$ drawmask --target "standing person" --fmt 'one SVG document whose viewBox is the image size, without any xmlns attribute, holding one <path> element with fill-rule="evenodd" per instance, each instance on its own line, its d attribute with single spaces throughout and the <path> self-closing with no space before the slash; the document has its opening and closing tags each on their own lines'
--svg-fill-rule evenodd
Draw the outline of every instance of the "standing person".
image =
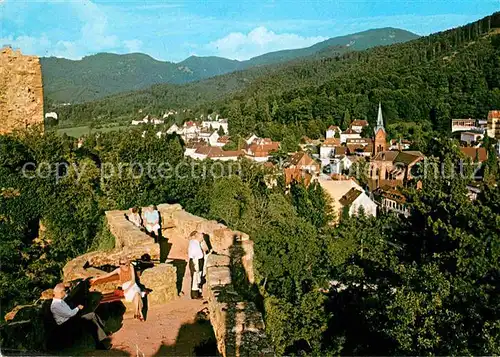
<svg viewBox="0 0 500 357">
<path fill-rule="evenodd" d="M 135 310 L 134 314 L 134 318 L 144 321 L 144 317 L 142 312 L 143 308 L 143 304 L 141 291 L 139 287 L 136 282 L 136 278 L 135 269 L 129 260 L 125 258 L 121 258 L 119 261 L 119 267 L 113 271 L 107 274 L 97 278 L 91 279 L 91 284 L 96 284 L 99 280 L 108 278 L 118 273 L 119 278 L 124 294 L 125 300 L 128 302 L 133 302 Z"/>
<path fill-rule="evenodd" d="M 203 240 L 203 234 L 197 231 L 193 231 L 190 235 L 188 250 L 189 265 L 192 282 L 191 285 L 191 299 L 202 299 L 201 290 L 201 286 L 200 288 L 202 278 L 204 261 L 204 252 L 201 243 Z"/>
<path fill-rule="evenodd" d="M 79 305 L 72 310 L 64 300 L 66 293 L 64 283 L 59 283 L 54 288 L 53 292 L 54 296 L 50 308 L 57 325 L 68 328 L 70 324 L 77 323 L 81 323 L 85 321 L 92 323 L 92 327 L 91 332 L 96 344 L 96 349 L 108 349 L 112 346 L 103 342 L 108 336 L 104 330 L 104 324 L 98 315 L 93 312 L 85 314 L 78 314 L 84 308 L 83 305 Z M 88 326 L 90 324 L 84 324 Z"/>
</svg>

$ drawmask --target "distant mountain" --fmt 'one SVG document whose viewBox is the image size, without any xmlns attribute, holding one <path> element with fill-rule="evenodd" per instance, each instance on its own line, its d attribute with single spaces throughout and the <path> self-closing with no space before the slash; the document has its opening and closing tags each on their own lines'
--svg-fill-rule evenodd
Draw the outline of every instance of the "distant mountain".
<svg viewBox="0 0 500 357">
<path fill-rule="evenodd" d="M 315 55 L 325 50 L 333 48 L 342 53 L 352 50 L 364 50 L 373 47 L 384 45 L 388 45 L 405 42 L 418 38 L 420 36 L 405 30 L 393 28 L 382 28 L 378 29 L 369 30 L 349 35 L 331 38 L 306 48 L 278 51 L 269 53 L 255 57 L 245 62 L 248 66 L 263 65 L 274 63 L 290 61 L 297 58 Z"/>
<path fill-rule="evenodd" d="M 145 54 L 135 53 L 122 55 L 107 53 L 101 53 L 83 58 L 77 61 L 52 57 L 42 57 L 41 61 L 45 95 L 50 100 L 56 102 L 81 102 L 97 99 L 115 93 L 145 88 L 154 84 L 164 83 L 181 84 L 258 66 L 281 63 L 304 57 L 315 56 L 334 52 L 340 54 L 355 50 L 362 50 L 372 47 L 404 42 L 418 38 L 418 35 L 404 30 L 392 28 L 381 28 L 329 39 L 306 48 L 272 52 L 243 61 L 231 60 L 219 57 L 200 57 L 192 56 L 183 61 L 178 63 L 159 61 Z"/>
</svg>

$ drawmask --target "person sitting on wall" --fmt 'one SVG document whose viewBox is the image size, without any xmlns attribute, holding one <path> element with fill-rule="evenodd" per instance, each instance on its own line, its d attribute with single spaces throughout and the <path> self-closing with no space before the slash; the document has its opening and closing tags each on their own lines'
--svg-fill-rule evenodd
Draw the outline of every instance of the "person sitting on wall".
<svg viewBox="0 0 500 357">
<path fill-rule="evenodd" d="M 103 280 L 112 276 L 118 274 L 125 300 L 134 303 L 134 318 L 144 321 L 143 311 L 143 303 L 142 298 L 143 294 L 136 282 L 136 275 L 134 266 L 127 258 L 121 258 L 119 261 L 119 268 L 116 269 L 109 273 L 99 277 L 91 279 L 91 283 L 92 285 L 96 284 L 99 280 Z"/>
<path fill-rule="evenodd" d="M 64 299 L 66 296 L 66 291 L 63 283 L 59 283 L 55 287 L 53 291 L 54 296 L 50 308 L 56 324 L 65 328 L 70 328 L 70 325 L 84 323 L 85 326 L 90 328 L 90 331 L 95 341 L 97 349 L 109 349 L 111 346 L 105 342 L 107 335 L 104 329 L 104 324 L 98 315 L 93 312 L 84 314 L 80 314 L 80 311 L 84 308 L 83 305 L 79 305 L 73 309 L 71 309 Z"/>
<path fill-rule="evenodd" d="M 127 215 L 127 219 L 135 225 L 141 229 L 143 221 L 139 213 L 139 211 L 137 207 L 134 207 L 130 209 L 130 213 Z"/>
<path fill-rule="evenodd" d="M 160 232 L 160 216 L 158 211 L 154 205 L 151 205 L 147 210 L 144 215 L 145 223 L 145 227 L 148 233 L 153 233 L 157 239 L 161 236 L 159 234 Z"/>
</svg>

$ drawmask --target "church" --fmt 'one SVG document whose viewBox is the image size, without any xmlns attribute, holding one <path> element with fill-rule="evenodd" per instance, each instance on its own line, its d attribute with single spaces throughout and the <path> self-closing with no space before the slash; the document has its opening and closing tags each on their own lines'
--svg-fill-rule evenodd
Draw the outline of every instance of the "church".
<svg viewBox="0 0 500 357">
<path fill-rule="evenodd" d="M 412 170 L 416 164 L 424 160 L 424 155 L 419 151 L 389 151 L 387 144 L 387 136 L 383 121 L 381 104 L 379 103 L 377 122 L 374 132 L 373 145 L 373 156 L 370 162 L 368 177 L 368 185 L 371 192 L 381 187 L 386 186 L 392 187 L 403 186 L 409 181 L 413 179 L 412 174 Z"/>
</svg>

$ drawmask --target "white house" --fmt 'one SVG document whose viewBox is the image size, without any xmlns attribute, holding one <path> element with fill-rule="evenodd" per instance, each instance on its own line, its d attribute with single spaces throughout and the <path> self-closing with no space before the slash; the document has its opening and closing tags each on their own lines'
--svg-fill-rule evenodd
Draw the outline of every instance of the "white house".
<svg viewBox="0 0 500 357">
<path fill-rule="evenodd" d="M 383 187 L 379 188 L 373 193 L 375 197 L 379 200 L 381 210 L 398 214 L 408 217 L 410 216 L 410 210 L 406 203 L 406 198 L 400 191 L 395 188 L 392 188 L 388 186 Z"/>
<path fill-rule="evenodd" d="M 165 123 L 164 122 L 164 120 L 155 118 L 154 117 L 151 121 L 153 125 L 157 125 Z"/>
<path fill-rule="evenodd" d="M 352 139 L 361 138 L 360 134 L 352 129 L 350 128 L 340 134 L 340 139 L 341 143 L 346 143 L 347 141 L 347 139 Z"/>
<path fill-rule="evenodd" d="M 351 123 L 350 127 L 352 130 L 358 133 L 361 133 L 364 127 L 369 125 L 367 121 L 365 120 L 355 120 Z"/>
<path fill-rule="evenodd" d="M 245 139 L 245 141 L 247 145 L 251 145 L 254 140 L 258 139 L 258 136 L 254 135 L 256 134 L 251 134 L 250 136 Z"/>
<path fill-rule="evenodd" d="M 320 158 L 322 159 L 334 157 L 335 149 L 336 146 L 340 146 L 340 139 L 336 138 L 328 138 L 321 144 L 320 149 Z"/>
<path fill-rule="evenodd" d="M 174 123 L 175 124 L 173 124 L 168 128 L 167 133 L 167 134 L 171 134 L 176 133 L 180 135 L 181 135 L 181 131 L 179 127 Z"/>
<path fill-rule="evenodd" d="M 177 111 L 173 110 L 169 110 L 165 112 L 163 116 L 163 119 L 170 117 L 168 116 L 173 116 L 177 114 Z"/>
<path fill-rule="evenodd" d="M 333 210 L 335 214 L 334 223 L 339 221 L 342 214 L 342 210 L 344 206 L 339 202 L 351 189 L 355 189 L 359 191 L 364 192 L 360 185 L 356 183 L 354 179 L 342 180 L 337 180 L 323 179 L 319 178 L 318 182 L 324 190 L 331 198 L 331 202 Z M 368 207 L 368 211 L 371 212 L 371 208 Z M 356 205 L 360 205 L 358 204 L 362 201 L 356 203 Z M 364 199 L 361 200 L 364 202 Z"/>
<path fill-rule="evenodd" d="M 362 190 L 355 188 L 351 188 L 339 201 L 340 205 L 342 206 L 341 210 L 348 209 L 349 215 L 352 216 L 357 216 L 362 208 L 362 210 L 366 216 L 371 216 L 376 217 L 377 213 L 377 204 Z"/>
<path fill-rule="evenodd" d="M 353 162 L 349 156 L 343 155 L 340 156 L 332 159 L 330 161 L 331 174 L 342 174 L 343 171 L 349 170 Z"/>
<path fill-rule="evenodd" d="M 335 134 L 338 133 L 342 133 L 342 129 L 341 131 L 340 127 L 331 125 L 327 130 L 325 135 L 326 139 L 333 138 L 335 138 Z"/>
<path fill-rule="evenodd" d="M 198 160 L 202 160 L 209 159 L 217 161 L 234 161 L 238 160 L 242 156 L 244 156 L 244 152 L 240 150 L 241 151 L 223 151 L 220 147 L 198 146 L 194 152 L 190 151 L 189 153 L 185 152 L 184 156 L 189 156 L 193 158 Z"/>
<path fill-rule="evenodd" d="M 405 150 L 409 150 L 411 145 L 411 142 L 407 140 L 401 139 L 391 139 L 389 143 L 389 150 L 397 150 L 401 151 Z"/>
<path fill-rule="evenodd" d="M 211 146 L 219 146 L 218 143 L 219 135 L 217 131 L 216 130 L 208 137 L 208 141 L 210 145 Z"/>
<path fill-rule="evenodd" d="M 45 119 L 52 118 L 56 120 L 58 120 L 58 114 L 54 112 L 50 112 L 45 114 Z"/>
<path fill-rule="evenodd" d="M 202 127 L 207 129 L 211 128 L 215 130 L 219 130 L 222 126 L 223 131 L 227 134 L 228 132 L 228 123 L 226 119 L 218 119 L 218 115 L 217 113 L 216 120 L 202 121 Z M 210 114 L 209 116 L 209 120 L 211 118 Z"/>
<path fill-rule="evenodd" d="M 462 132 L 460 136 L 460 140 L 466 142 L 470 147 L 471 143 L 478 143 L 482 138 L 483 140 L 484 135 L 480 133 L 472 132 Z"/>
<path fill-rule="evenodd" d="M 466 131 L 475 130 L 477 122 L 476 119 L 469 118 L 467 119 L 452 119 L 451 124 L 451 128 L 452 132 L 461 131 Z"/>
</svg>

